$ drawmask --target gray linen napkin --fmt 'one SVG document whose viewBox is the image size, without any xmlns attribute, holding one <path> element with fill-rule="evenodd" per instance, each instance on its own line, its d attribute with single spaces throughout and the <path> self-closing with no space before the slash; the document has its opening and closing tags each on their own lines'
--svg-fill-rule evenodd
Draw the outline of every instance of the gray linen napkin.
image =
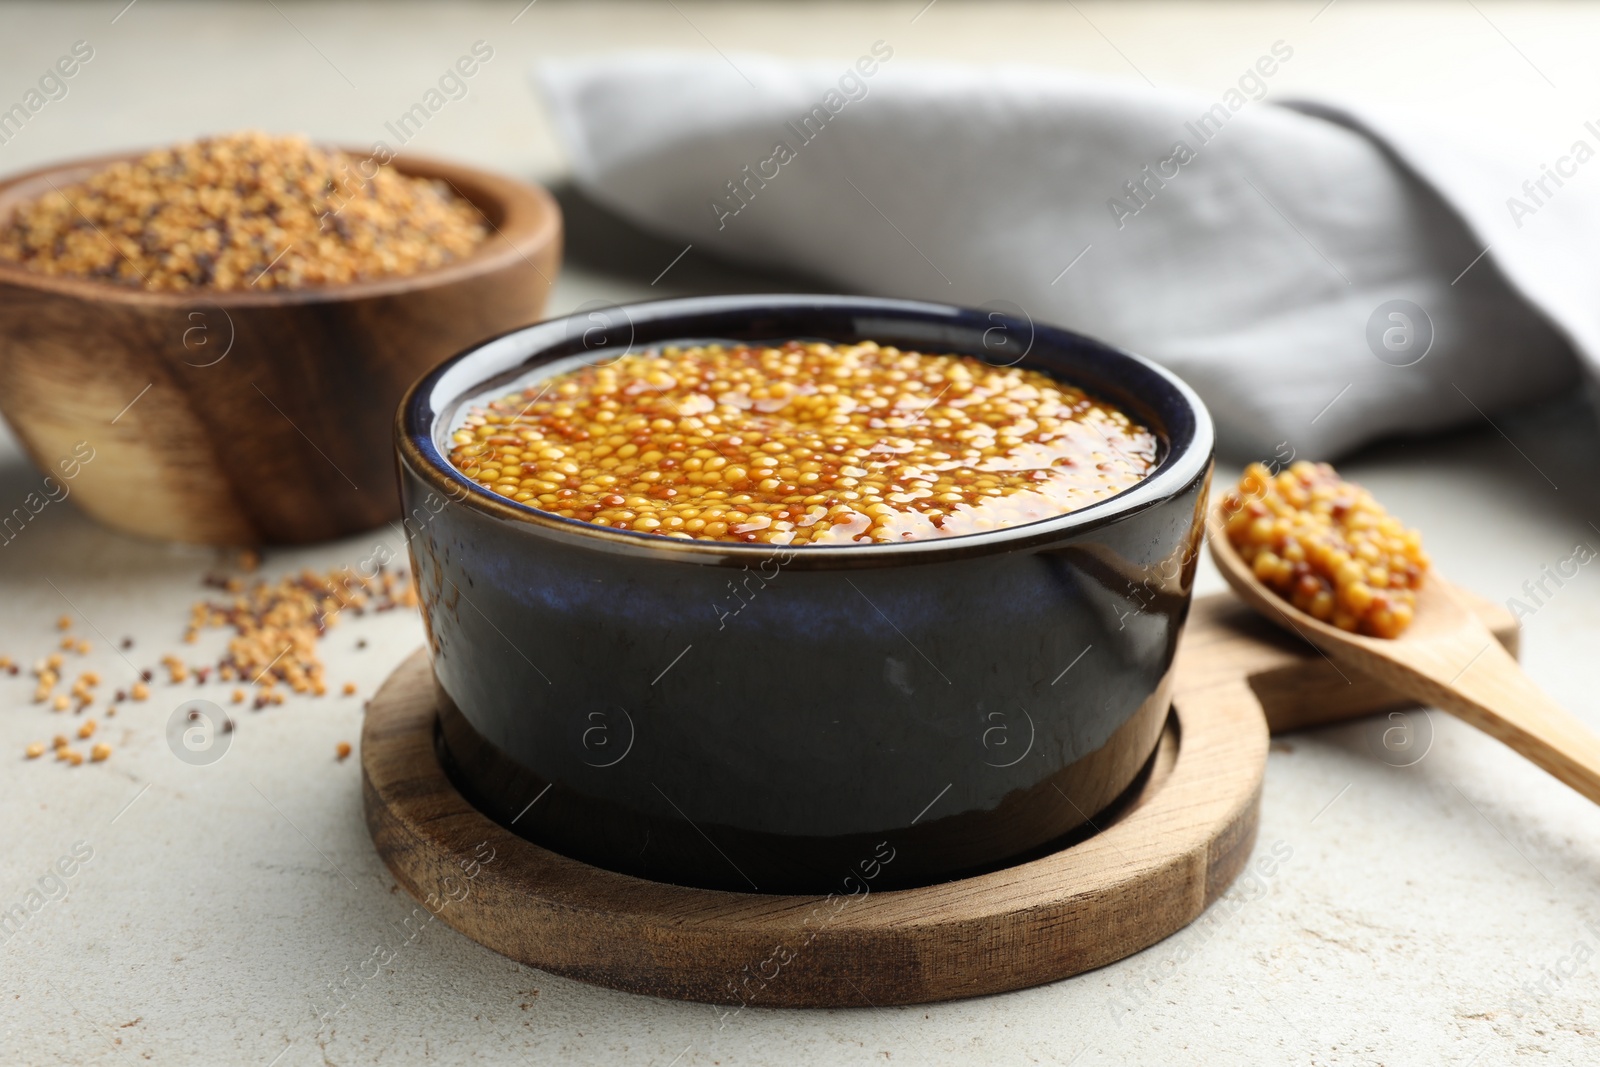
<svg viewBox="0 0 1600 1067">
<path fill-rule="evenodd" d="M 1215 100 L 1038 69 L 913 66 L 880 41 L 849 62 L 801 65 L 756 55 L 619 54 L 549 63 L 536 73 L 583 190 L 641 226 L 728 258 L 803 270 L 845 290 L 1005 308 L 1087 333 L 1160 361 L 1191 382 L 1214 412 L 1224 452 L 1236 458 L 1332 457 L 1383 435 L 1422 432 L 1468 422 L 1575 385 L 1580 362 L 1600 367 L 1600 265 L 1600 204 L 1574 144 L 1554 149 L 1536 144 L 1490 150 L 1415 116 L 1313 103 L 1279 106 L 1263 99 L 1293 49 L 1279 41 Z M 1572 136 L 1600 148 L 1600 125 Z"/>
</svg>

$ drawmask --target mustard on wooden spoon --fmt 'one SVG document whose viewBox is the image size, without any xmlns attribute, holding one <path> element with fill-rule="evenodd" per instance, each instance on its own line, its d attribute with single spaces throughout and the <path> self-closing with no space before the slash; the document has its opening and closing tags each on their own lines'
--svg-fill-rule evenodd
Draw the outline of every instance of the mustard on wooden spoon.
<svg viewBox="0 0 1600 1067">
<path fill-rule="evenodd" d="M 1207 528 L 1213 558 L 1231 587 L 1257 611 L 1312 643 L 1336 663 L 1365 674 L 1422 703 L 1441 708 L 1494 737 L 1594 801 L 1600 802 L 1600 737 L 1549 698 L 1527 677 L 1486 626 L 1454 597 L 1446 583 L 1429 581 L 1419 538 L 1384 513 L 1364 490 L 1340 479 L 1326 464 L 1299 463 L 1275 476 L 1258 463 L 1247 470 L 1239 489 L 1225 494 L 1212 508 Z"/>
</svg>

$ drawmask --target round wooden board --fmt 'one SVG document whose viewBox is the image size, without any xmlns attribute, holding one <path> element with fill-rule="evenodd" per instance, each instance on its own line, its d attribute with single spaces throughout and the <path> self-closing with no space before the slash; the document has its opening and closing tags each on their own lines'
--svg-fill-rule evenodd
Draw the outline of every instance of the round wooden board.
<svg viewBox="0 0 1600 1067">
<path fill-rule="evenodd" d="M 1197 611 L 1183 645 L 1204 654 L 1180 656 L 1174 709 L 1142 790 L 1102 832 L 1055 854 L 985 875 L 914 889 L 829 898 L 731 893 L 656 883 L 600 869 L 548 851 L 509 832 L 469 806 L 442 771 L 435 754 L 433 685 L 424 651 L 413 654 L 392 674 L 368 708 L 361 748 L 366 821 L 378 850 L 400 884 L 448 924 L 486 947 L 541 970 L 636 993 L 741 1006 L 832 1007 L 919 1003 L 996 993 L 1046 983 L 1110 963 L 1161 940 L 1195 919 L 1237 877 L 1253 848 L 1268 739 L 1266 722 L 1246 678 L 1271 655 L 1249 636 L 1223 632 L 1206 611 Z"/>
</svg>

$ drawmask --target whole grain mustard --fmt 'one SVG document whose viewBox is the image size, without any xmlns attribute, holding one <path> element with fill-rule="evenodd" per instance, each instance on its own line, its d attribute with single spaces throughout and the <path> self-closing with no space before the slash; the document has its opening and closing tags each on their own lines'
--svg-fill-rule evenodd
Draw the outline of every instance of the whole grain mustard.
<svg viewBox="0 0 1600 1067">
<path fill-rule="evenodd" d="M 840 345 L 795 341 L 776 345 L 688 344 L 622 356 L 609 364 L 581 368 L 471 410 L 451 439 L 450 461 L 466 476 L 512 501 L 592 524 L 677 538 L 786 545 L 885 543 L 977 533 L 1059 516 L 1121 492 L 1144 478 L 1157 462 L 1158 437 L 1121 411 L 1037 370 L 996 367 L 967 356 L 927 355 L 866 342 Z"/>
<path fill-rule="evenodd" d="M 1414 619 L 1416 597 L 1429 565 L 1418 531 L 1404 527 L 1363 488 L 1342 479 L 1331 466 L 1300 461 L 1275 475 L 1260 462 L 1247 467 L 1237 487 L 1224 495 L 1222 507 L 1226 536 L 1259 580 L 1302 611 L 1346 631 L 1384 638 L 1397 637 Z"/>
</svg>

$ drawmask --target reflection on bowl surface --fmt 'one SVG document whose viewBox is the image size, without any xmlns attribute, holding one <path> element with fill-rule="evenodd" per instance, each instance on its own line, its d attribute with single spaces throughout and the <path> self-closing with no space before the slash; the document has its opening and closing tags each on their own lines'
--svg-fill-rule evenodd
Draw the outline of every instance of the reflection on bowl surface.
<svg viewBox="0 0 1600 1067">
<path fill-rule="evenodd" d="M 1211 463 L 1212 429 L 1202 404 L 1184 384 L 1152 364 L 1064 330 L 942 305 L 862 298 L 755 296 L 662 301 L 526 328 L 471 349 L 421 380 L 402 404 L 398 439 L 402 493 L 441 706 L 440 755 L 458 786 L 482 811 L 537 843 L 587 862 L 657 880 L 746 891 L 842 892 L 922 884 L 988 869 L 1047 851 L 1085 829 L 1137 780 L 1167 718 L 1173 653 L 1188 608 Z M 965 355 L 1048 374 L 1114 406 L 1157 435 L 1156 466 L 1128 489 L 1065 515 L 975 534 L 890 543 L 805 546 L 667 538 L 534 510 L 467 479 L 445 457 L 466 408 L 571 366 L 694 338 L 756 343 L 797 338 Z M 997 330 L 1011 347 L 995 359 Z"/>
</svg>

